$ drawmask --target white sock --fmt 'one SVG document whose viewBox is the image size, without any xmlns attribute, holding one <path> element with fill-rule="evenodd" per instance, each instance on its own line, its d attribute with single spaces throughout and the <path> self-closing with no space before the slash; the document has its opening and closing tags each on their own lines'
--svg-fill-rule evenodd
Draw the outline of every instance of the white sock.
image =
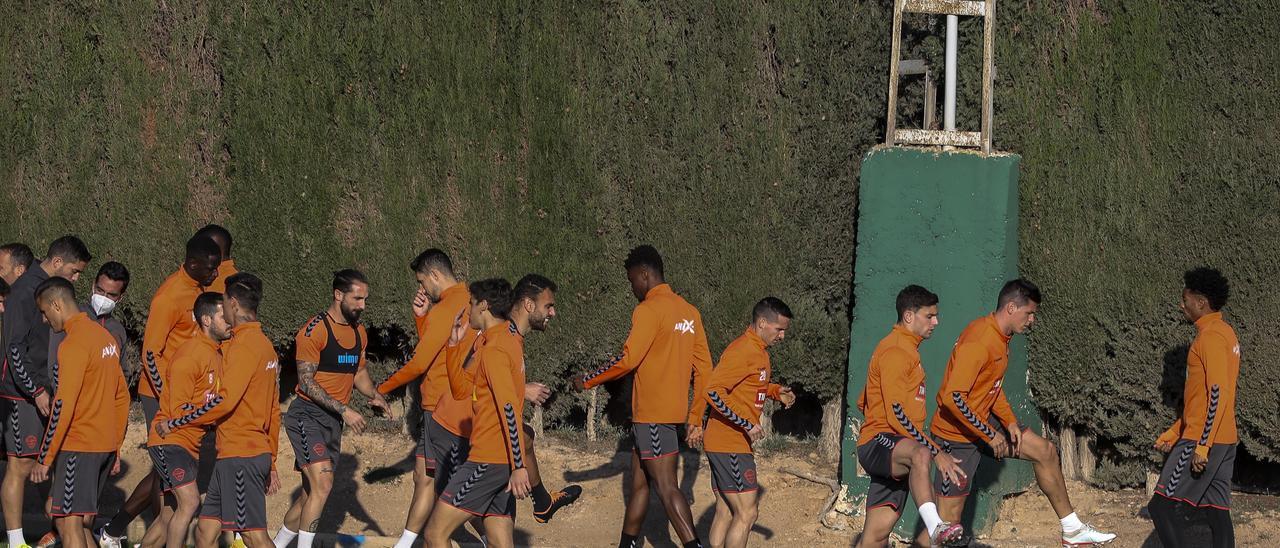
<svg viewBox="0 0 1280 548">
<path fill-rule="evenodd" d="M 301 531 L 298 534 L 298 548 L 311 548 L 313 542 L 315 537 L 315 532 Z"/>
<path fill-rule="evenodd" d="M 921 518 L 926 526 L 928 533 L 932 536 L 937 528 L 943 521 L 939 515 L 935 503 L 931 502 L 927 502 L 919 506 L 919 513 Z"/>
<path fill-rule="evenodd" d="M 1081 529 L 1084 525 L 1075 512 L 1073 512 L 1060 520 L 1063 532 L 1072 532 Z"/>
<path fill-rule="evenodd" d="M 19 528 L 17 529 L 7 530 L 8 543 L 10 547 L 17 547 L 26 544 L 23 534 L 23 528 Z"/>
<path fill-rule="evenodd" d="M 275 536 L 273 542 L 276 548 L 285 548 L 298 536 L 298 532 L 293 531 L 282 525 L 281 528 Z"/>
<path fill-rule="evenodd" d="M 408 530 L 404 530 L 400 538 L 397 542 L 394 548 L 410 548 L 419 535 Z"/>
</svg>

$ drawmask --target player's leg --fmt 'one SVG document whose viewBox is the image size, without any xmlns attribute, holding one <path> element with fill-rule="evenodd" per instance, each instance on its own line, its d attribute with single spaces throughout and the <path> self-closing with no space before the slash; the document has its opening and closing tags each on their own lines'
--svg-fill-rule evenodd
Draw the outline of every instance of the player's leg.
<svg viewBox="0 0 1280 548">
<path fill-rule="evenodd" d="M 53 519 L 55 527 L 58 531 L 64 548 L 88 548 L 81 530 L 83 527 L 83 521 L 80 516 L 70 515 L 66 516 L 56 517 Z"/>
<path fill-rule="evenodd" d="M 678 471 L 678 453 L 653 459 L 642 460 L 642 465 L 657 491 L 660 500 L 664 507 L 668 518 L 681 542 L 687 544 L 697 540 L 696 532 L 694 528 L 692 515 L 687 499 L 679 488 L 677 475 Z"/>
<path fill-rule="evenodd" d="M 302 468 L 302 474 L 306 477 L 309 490 L 305 492 L 302 508 L 298 542 L 298 548 L 309 548 L 314 540 L 314 536 L 319 524 L 320 517 L 334 482 L 334 466 L 330 460 L 322 460 L 311 464 Z"/>
<path fill-rule="evenodd" d="M 142 548 L 154 548 L 165 545 L 168 536 L 168 532 L 174 513 L 174 507 L 176 504 L 171 495 L 162 495 L 163 501 L 163 505 L 160 512 L 152 523 L 147 527 L 141 542 Z"/>
<path fill-rule="evenodd" d="M 709 533 L 708 538 L 708 543 L 711 548 L 723 548 L 725 544 L 727 533 L 733 519 L 733 515 L 728 502 L 722 493 L 717 489 L 713 487 L 713 493 L 716 498 L 715 511 Z M 713 483 L 715 482 L 713 475 Z"/>
<path fill-rule="evenodd" d="M 493 548 L 514 548 L 514 543 L 513 536 L 514 522 L 511 518 L 504 516 L 490 516 L 483 519 L 484 527 L 486 533 L 487 545 Z"/>
<path fill-rule="evenodd" d="M 303 473 L 302 478 L 302 490 L 292 501 L 283 518 L 282 526 L 273 540 L 273 544 L 278 548 L 284 548 L 296 538 L 301 529 L 303 505 L 305 505 L 310 487 L 307 477 Z"/>
<path fill-rule="evenodd" d="M 437 504 L 431 513 L 424 535 L 425 548 L 449 548 L 450 544 L 449 538 L 455 530 L 471 518 L 472 514 L 446 504 Z M 493 537 L 489 529 L 490 524 L 486 523 L 485 527 L 491 542 Z"/>
<path fill-rule="evenodd" d="M 1038 486 L 1043 491 L 1060 520 L 1064 543 L 1080 544 L 1110 542 L 1116 535 L 1099 531 L 1081 521 L 1072 507 L 1061 468 L 1058 451 L 1056 444 L 1023 427 L 1018 448 L 1015 457 L 1032 462 Z"/>
<path fill-rule="evenodd" d="M 171 494 L 175 503 L 173 514 L 167 529 L 166 548 L 185 548 L 189 526 L 200 505 L 200 498 L 197 483 L 192 482 L 174 488 Z"/>
<path fill-rule="evenodd" d="M 910 492 L 925 525 L 925 531 L 931 540 L 938 534 L 938 544 L 947 544 L 958 540 L 963 534 L 963 527 L 956 522 L 942 519 L 934 499 L 933 485 L 930 476 L 930 470 L 933 463 L 933 456 L 928 448 L 912 439 L 903 437 L 898 439 L 891 453 L 891 473 L 894 478 L 907 477 Z M 961 482 L 967 483 L 967 479 Z"/>
<path fill-rule="evenodd" d="M 525 424 L 523 428 L 525 433 L 526 449 L 525 465 L 529 472 L 534 519 L 539 523 L 545 523 L 551 520 L 557 510 L 573 503 L 578 499 L 581 493 L 581 486 L 571 485 L 554 493 L 549 493 L 542 481 L 539 470 L 535 447 L 535 433 L 529 425 Z"/>
<path fill-rule="evenodd" d="M 429 434 L 429 426 L 432 421 L 430 412 L 424 410 L 422 420 L 420 424 L 415 452 L 414 488 L 403 531 L 394 548 L 409 548 L 418 535 L 422 533 L 432 511 L 437 495 L 434 477 L 435 464 Z"/>
<path fill-rule="evenodd" d="M 8 458 L 5 477 L 0 488 L 0 500 L 3 504 L 3 512 L 6 530 L 11 532 L 9 541 L 12 547 L 18 542 L 25 544 L 23 538 L 15 540 L 13 531 L 17 531 L 17 536 L 21 537 L 23 500 L 26 483 L 35 462 L 35 458 L 25 458 L 10 454 Z"/>
<path fill-rule="evenodd" d="M 890 505 L 882 505 L 866 509 L 864 527 L 858 544 L 859 548 L 883 548 L 888 544 L 889 536 L 900 515 L 900 510 Z"/>
<path fill-rule="evenodd" d="M 3 445 L 8 459 L 4 478 L 0 485 L 0 502 L 10 545 L 17 546 L 26 543 L 22 528 L 22 513 L 25 490 L 29 475 L 39 451 L 39 441 L 43 434 L 44 428 L 34 405 L 26 401 L 10 400 L 9 405 L 9 412 L 3 425 Z"/>
<path fill-rule="evenodd" d="M 745 548 L 750 532 L 758 517 L 758 491 L 753 490 L 740 493 L 722 493 L 728 503 L 732 514 L 732 521 L 725 540 L 725 548 Z"/>
<path fill-rule="evenodd" d="M 627 498 L 620 547 L 626 548 L 633 546 L 640 533 L 646 516 L 649 499 L 649 480 L 638 451 L 633 448 L 631 462 L 632 478 L 630 484 L 630 493 Z"/>
</svg>

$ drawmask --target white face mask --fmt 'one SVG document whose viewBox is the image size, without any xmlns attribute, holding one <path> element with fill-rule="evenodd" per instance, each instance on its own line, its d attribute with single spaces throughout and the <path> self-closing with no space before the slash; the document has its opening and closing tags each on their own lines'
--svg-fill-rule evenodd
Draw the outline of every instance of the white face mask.
<svg viewBox="0 0 1280 548">
<path fill-rule="evenodd" d="M 114 309 L 117 303 L 104 295 L 94 293 L 92 294 L 90 304 L 96 315 L 100 317 L 110 314 Z"/>
</svg>

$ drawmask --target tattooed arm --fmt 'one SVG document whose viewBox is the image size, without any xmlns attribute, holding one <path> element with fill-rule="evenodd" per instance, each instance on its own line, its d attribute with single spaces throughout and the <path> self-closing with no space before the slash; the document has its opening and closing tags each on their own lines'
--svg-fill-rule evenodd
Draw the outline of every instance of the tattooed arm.
<svg viewBox="0 0 1280 548">
<path fill-rule="evenodd" d="M 359 432 L 365 428 L 365 421 L 361 414 L 336 399 L 320 386 L 314 377 L 318 368 L 318 363 L 300 360 L 297 364 L 299 380 L 299 389 L 312 403 L 341 416 L 345 424 L 351 426 L 354 431 Z"/>
</svg>

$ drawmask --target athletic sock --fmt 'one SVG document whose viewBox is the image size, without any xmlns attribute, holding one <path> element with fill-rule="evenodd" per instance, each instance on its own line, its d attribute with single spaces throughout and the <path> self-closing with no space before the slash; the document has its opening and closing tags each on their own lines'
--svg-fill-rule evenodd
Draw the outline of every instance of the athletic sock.
<svg viewBox="0 0 1280 548">
<path fill-rule="evenodd" d="M 701 543 L 700 539 L 696 538 L 687 542 L 682 545 L 683 548 L 703 548 L 703 544 Z"/>
<path fill-rule="evenodd" d="M 635 548 L 638 544 L 638 535 L 630 535 L 622 532 L 619 543 L 618 548 Z"/>
<path fill-rule="evenodd" d="M 122 537 L 126 535 L 129 522 L 133 519 L 125 510 L 122 510 L 110 519 L 103 529 L 107 535 L 114 537 Z"/>
<path fill-rule="evenodd" d="M 1084 525 L 1075 512 L 1074 512 L 1060 519 L 1063 532 L 1072 532 L 1081 529 Z"/>
<path fill-rule="evenodd" d="M 410 548 L 413 543 L 417 538 L 418 534 L 405 529 L 400 538 L 395 545 L 394 548 Z"/>
<path fill-rule="evenodd" d="M 16 528 L 18 529 L 7 530 L 8 543 L 10 547 L 15 548 L 26 544 L 24 537 L 22 528 Z"/>
<path fill-rule="evenodd" d="M 299 533 L 291 530 L 286 526 L 282 526 L 281 528 L 275 536 L 273 542 L 276 548 L 285 548 L 297 537 Z"/>
<path fill-rule="evenodd" d="M 549 508 L 552 502 L 550 495 L 543 484 L 539 483 L 532 491 L 533 507 L 535 512 L 544 511 Z"/>
<path fill-rule="evenodd" d="M 931 537 L 935 532 L 937 528 L 943 521 L 939 515 L 935 503 L 931 502 L 927 502 L 919 506 L 919 513 L 926 526 L 928 532 Z"/>
<path fill-rule="evenodd" d="M 298 534 L 298 548 L 311 548 L 315 537 L 315 532 L 301 531 Z"/>
</svg>

